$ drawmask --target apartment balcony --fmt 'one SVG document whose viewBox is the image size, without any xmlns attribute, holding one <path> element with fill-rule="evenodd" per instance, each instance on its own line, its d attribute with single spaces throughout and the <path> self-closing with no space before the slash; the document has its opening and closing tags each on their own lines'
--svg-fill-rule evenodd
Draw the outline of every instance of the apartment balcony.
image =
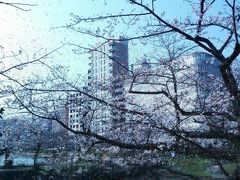
<svg viewBox="0 0 240 180">
<path fill-rule="evenodd" d="M 91 80 L 92 78 L 92 76 L 88 76 L 88 80 Z"/>
<path fill-rule="evenodd" d="M 109 57 L 111 58 L 109 59 L 114 59 L 118 57 L 117 55 L 113 54 L 112 53 Z"/>
<path fill-rule="evenodd" d="M 93 63 L 92 61 L 93 60 L 89 61 L 88 65 L 91 67 Z"/>
<path fill-rule="evenodd" d="M 114 46 L 116 42 L 115 41 L 111 41 L 109 44 L 109 46 Z"/>
<path fill-rule="evenodd" d="M 115 48 L 111 48 L 110 50 L 109 48 L 109 52 L 111 52 L 111 53 L 116 51 L 119 50 Z"/>
</svg>

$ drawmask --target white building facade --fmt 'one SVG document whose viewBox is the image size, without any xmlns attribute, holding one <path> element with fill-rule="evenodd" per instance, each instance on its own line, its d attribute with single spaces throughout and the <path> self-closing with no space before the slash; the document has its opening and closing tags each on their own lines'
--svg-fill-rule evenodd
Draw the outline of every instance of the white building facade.
<svg viewBox="0 0 240 180">
<path fill-rule="evenodd" d="M 120 38 L 116 40 L 112 40 L 106 43 L 102 44 L 97 44 L 93 49 L 90 56 L 89 61 L 88 81 L 89 93 L 97 99 L 92 99 L 91 106 L 91 111 L 94 113 L 92 119 L 91 125 L 91 129 L 98 132 L 103 133 L 113 126 L 113 124 L 120 121 L 124 121 L 125 117 L 125 113 L 118 110 L 124 107 L 123 90 L 124 80 L 127 75 L 128 63 L 128 41 L 124 38 L 120 37 Z"/>
<path fill-rule="evenodd" d="M 76 92 L 74 93 L 70 93 L 68 96 L 68 101 L 66 107 L 67 111 L 68 123 L 68 127 L 76 131 L 87 131 L 88 128 L 89 130 L 89 121 L 88 121 L 90 113 L 89 108 L 89 99 L 87 96 L 80 92 Z M 84 86 L 81 90 L 86 92 L 87 90 L 86 86 L 85 88 Z"/>
<path fill-rule="evenodd" d="M 219 65 L 221 64 L 211 55 L 204 52 L 196 52 L 191 54 L 190 54 L 171 61 L 164 61 L 158 64 L 153 62 L 153 64 L 145 62 L 142 63 L 142 67 L 138 65 L 133 70 L 136 78 L 130 78 L 125 85 L 126 97 L 126 109 L 137 110 L 141 112 L 150 114 L 157 119 L 161 119 L 161 123 L 164 121 L 170 124 L 174 124 L 174 118 L 170 116 L 176 116 L 173 102 L 169 99 L 176 99 L 181 108 L 186 111 L 195 111 L 210 110 L 218 103 L 212 99 L 218 96 L 217 92 L 220 92 L 224 82 L 221 81 L 221 75 Z M 128 115 L 127 120 L 130 121 L 134 119 L 134 115 Z M 166 96 L 162 91 L 166 92 L 169 97 Z M 129 92 L 131 86 L 132 93 Z"/>
</svg>

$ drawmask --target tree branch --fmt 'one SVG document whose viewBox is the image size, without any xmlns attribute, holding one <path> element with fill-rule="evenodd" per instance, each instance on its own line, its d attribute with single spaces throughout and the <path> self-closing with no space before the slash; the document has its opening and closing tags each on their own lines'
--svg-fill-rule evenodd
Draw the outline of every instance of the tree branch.
<svg viewBox="0 0 240 180">
<path fill-rule="evenodd" d="M 11 3 L 0 1 L 0 4 L 2 4 L 13 7 L 20 10 L 25 11 L 29 11 L 32 9 L 26 9 L 22 7 L 29 7 L 27 6 L 33 7 L 31 6 L 36 6 L 36 4 L 32 4 L 22 3 Z"/>
</svg>

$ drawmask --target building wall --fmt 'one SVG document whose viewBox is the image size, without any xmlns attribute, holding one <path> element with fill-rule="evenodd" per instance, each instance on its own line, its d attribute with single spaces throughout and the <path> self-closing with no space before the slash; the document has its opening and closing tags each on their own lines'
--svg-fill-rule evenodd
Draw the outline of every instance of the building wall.
<svg viewBox="0 0 240 180">
<path fill-rule="evenodd" d="M 60 106 L 55 109 L 57 109 L 55 113 L 56 114 L 58 119 L 64 123 L 64 124 L 68 126 L 68 110 L 67 106 Z M 68 131 L 57 122 L 55 121 L 51 121 L 52 123 L 52 132 L 55 133 L 59 133 L 59 132 L 63 134 L 66 134 L 67 132 Z"/>
<path fill-rule="evenodd" d="M 89 130 L 89 118 L 90 114 L 89 107 L 89 98 L 82 93 L 80 92 L 75 92 L 77 93 L 72 93 L 68 95 L 67 111 L 68 117 L 68 127 L 76 131 L 87 131 L 88 128 Z M 87 91 L 87 88 L 85 87 L 82 88 L 83 91 Z"/>
<path fill-rule="evenodd" d="M 218 87 L 222 84 L 219 68 L 220 63 L 212 56 L 203 52 L 197 52 L 166 63 L 149 65 L 147 67 L 145 63 L 143 63 L 141 68 L 138 64 L 134 69 L 135 75 L 138 75 L 135 80 L 132 90 L 144 92 L 155 92 L 163 90 L 171 94 L 172 99 L 177 95 L 178 101 L 181 107 L 187 111 L 196 110 L 200 109 L 199 105 L 200 105 L 199 99 L 208 103 L 209 107 L 205 106 L 203 108 L 211 108 L 215 106 L 212 98 L 216 98 L 216 92 L 222 89 Z M 131 77 L 125 85 L 126 93 L 126 105 L 127 109 L 136 110 L 143 112 L 147 112 L 157 119 L 162 122 L 167 122 L 167 124 L 175 124 L 172 121 L 176 115 L 173 105 L 165 95 L 161 94 L 140 94 L 128 93 L 129 89 L 132 84 L 132 79 Z M 139 117 L 130 114 L 127 117 L 128 121 Z M 175 76 L 176 86 L 174 87 L 173 75 Z M 174 88 L 178 89 L 176 95 Z M 174 73 L 172 73 L 171 68 L 172 68 Z M 188 123 L 189 126 L 192 123 Z"/>
<path fill-rule="evenodd" d="M 96 49 L 91 52 L 88 75 L 88 84 L 91 88 L 89 92 L 94 96 L 108 103 L 122 107 L 124 106 L 122 102 L 123 100 L 122 96 L 123 86 L 123 78 L 127 75 L 127 71 L 124 67 L 128 68 L 128 42 L 120 37 L 119 40 L 114 40 L 104 44 L 100 45 L 99 44 L 95 45 Z M 98 101 L 94 100 L 91 104 L 92 110 L 94 113 L 92 124 L 92 129 L 99 132 L 103 132 L 108 130 L 111 127 L 113 123 L 118 121 L 119 119 L 123 120 L 124 114 L 113 109 L 114 108 L 107 105 Z"/>
</svg>

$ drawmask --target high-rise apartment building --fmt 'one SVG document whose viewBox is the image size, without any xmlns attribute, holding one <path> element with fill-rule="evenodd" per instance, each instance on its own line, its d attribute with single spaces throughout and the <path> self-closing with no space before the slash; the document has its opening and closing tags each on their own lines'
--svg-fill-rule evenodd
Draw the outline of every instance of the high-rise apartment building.
<svg viewBox="0 0 240 180">
<path fill-rule="evenodd" d="M 209 108 L 212 106 L 213 99 L 220 98 L 220 96 L 216 93 L 220 91 L 224 91 L 224 87 L 220 70 L 220 62 L 213 56 L 207 53 L 203 52 L 197 52 L 181 57 L 178 61 L 184 64 L 179 74 L 178 79 L 182 79 L 183 83 L 182 83 L 180 91 L 184 94 L 189 94 L 182 97 L 185 97 L 181 101 L 182 106 L 188 108 L 186 107 L 191 106 L 194 108 L 206 109 L 207 103 Z M 185 100 L 188 99 L 193 103 L 195 101 L 197 105 L 195 107 L 190 103 Z"/>
<path fill-rule="evenodd" d="M 220 61 L 216 60 L 216 58 L 211 55 L 207 53 L 201 52 L 196 52 L 192 54 L 193 59 L 195 60 L 194 62 L 196 67 L 196 71 L 198 75 L 198 95 L 202 96 L 206 96 L 209 95 L 210 92 L 213 91 L 217 84 L 216 83 L 222 82 L 222 79 L 220 69 Z M 213 84 L 215 83 L 216 85 Z"/>
<path fill-rule="evenodd" d="M 128 41 L 124 38 L 121 37 L 117 40 L 112 40 L 107 43 L 102 44 L 98 44 L 94 47 L 92 52 L 91 52 L 88 75 L 88 82 L 89 92 L 95 97 L 101 99 L 101 101 L 93 100 L 91 103 L 91 111 L 95 112 L 93 116 L 92 127 L 95 131 L 104 132 L 114 124 L 120 121 L 124 121 L 125 117 L 125 113 L 118 110 L 124 107 L 123 88 L 124 83 L 124 79 L 128 72 Z"/>
<path fill-rule="evenodd" d="M 68 126 L 68 122 L 69 114 L 68 109 L 66 105 L 60 105 L 62 106 L 57 106 L 55 112 L 54 112 L 59 121 L 60 121 L 66 125 L 67 126 Z M 57 122 L 55 121 L 51 121 L 52 123 L 52 132 L 55 133 L 59 133 L 63 134 L 63 135 L 67 133 L 67 130 L 61 125 Z"/>
<path fill-rule="evenodd" d="M 177 93 L 178 97 L 178 102 L 183 109 L 189 110 L 203 109 L 215 107 L 217 99 L 223 98 L 217 92 L 225 91 L 220 71 L 220 62 L 216 58 L 209 54 L 204 52 L 197 52 L 169 61 L 165 61 L 158 63 L 150 63 L 145 60 L 140 64 L 132 66 L 135 76 L 134 84 L 131 79 L 126 85 L 126 90 L 128 91 L 131 85 L 133 91 L 144 92 L 140 94 L 128 93 L 128 102 L 127 109 L 139 109 L 142 111 L 156 111 L 153 109 L 163 109 L 162 104 L 169 102 L 169 99 L 162 94 L 158 94 L 154 95 L 154 92 L 159 92 L 163 90 L 170 94 L 173 98 Z M 172 106 L 166 109 L 173 112 L 175 110 L 170 110 Z M 153 92 L 150 96 L 149 92 Z"/>
</svg>

